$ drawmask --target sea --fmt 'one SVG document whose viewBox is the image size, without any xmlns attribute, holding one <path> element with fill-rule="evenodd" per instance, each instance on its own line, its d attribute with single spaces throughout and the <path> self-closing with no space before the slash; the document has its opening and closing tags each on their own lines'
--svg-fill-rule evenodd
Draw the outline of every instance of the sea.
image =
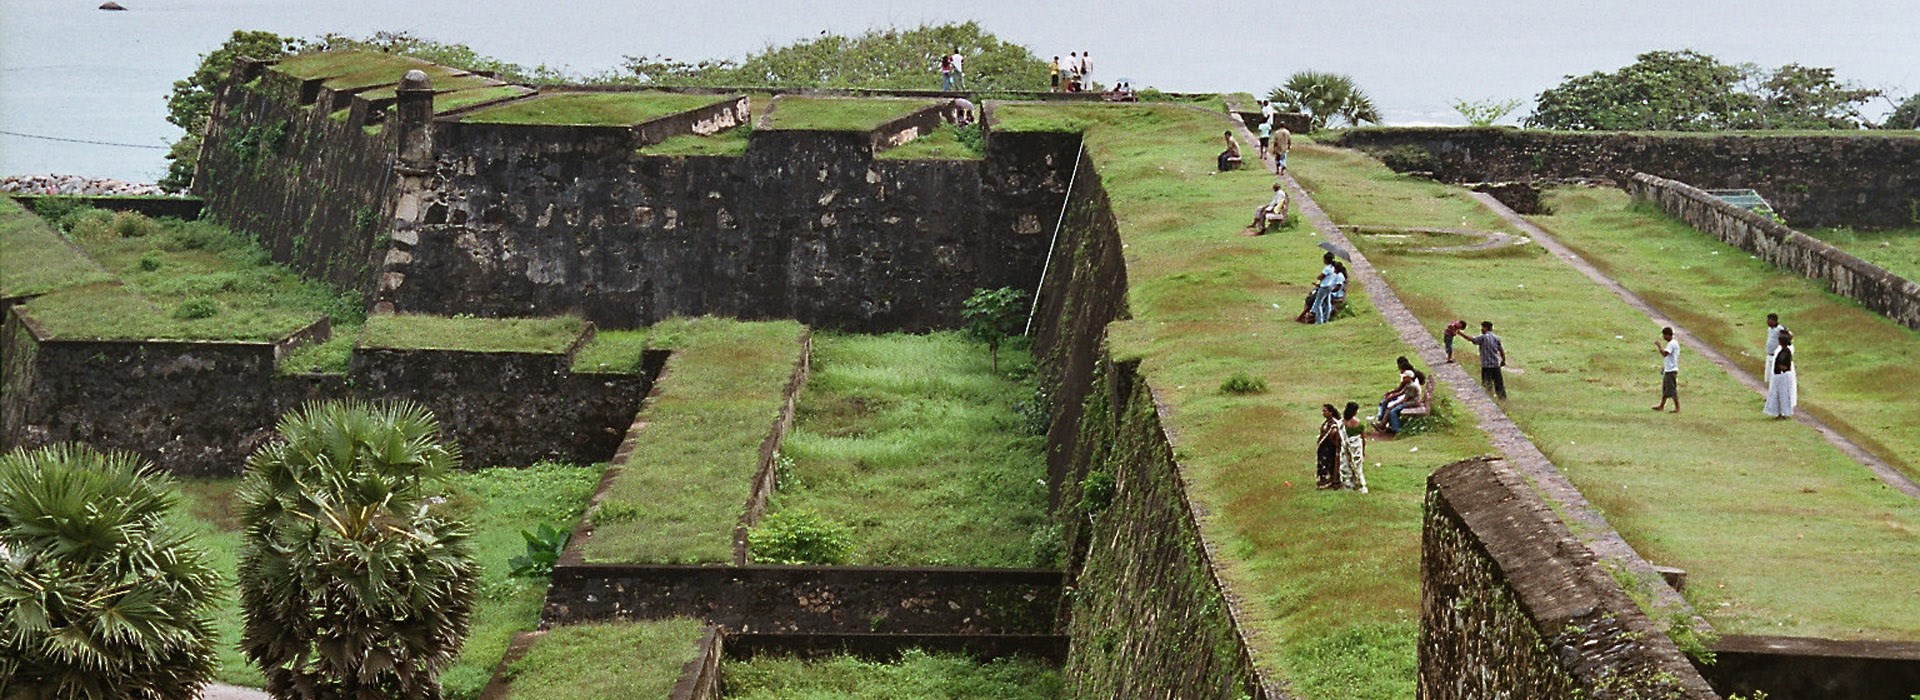
<svg viewBox="0 0 1920 700">
<path fill-rule="evenodd" d="M 1616 69 L 1645 51 L 1695 49 L 1730 63 L 1829 65 L 1844 79 L 1900 97 L 1920 91 L 1920 0 L 1838 0 L 1810 5 L 1802 0 L 1369 0 L 1365 2 L 1272 0 L 1228 2 L 1217 0 L 960 0 L 947 3 L 829 0 L 461 0 L 117 0 L 127 11 L 97 10 L 102 0 L 0 0 L 0 175 L 56 173 L 152 182 L 165 172 L 165 147 L 181 133 L 164 119 L 169 88 L 236 29 L 265 30 L 292 36 L 407 31 L 524 64 L 546 64 L 589 75 L 618 67 L 624 56 L 663 55 L 681 59 L 730 58 L 823 34 L 968 20 L 1046 57 L 1090 50 L 1096 79 L 1175 91 L 1267 91 L 1301 68 L 1348 73 L 1372 96 L 1390 125 L 1463 123 L 1451 105 L 1460 100 L 1528 100 L 1569 75 Z M 1892 108 L 1884 99 L 1867 108 L 1877 118 Z"/>
</svg>

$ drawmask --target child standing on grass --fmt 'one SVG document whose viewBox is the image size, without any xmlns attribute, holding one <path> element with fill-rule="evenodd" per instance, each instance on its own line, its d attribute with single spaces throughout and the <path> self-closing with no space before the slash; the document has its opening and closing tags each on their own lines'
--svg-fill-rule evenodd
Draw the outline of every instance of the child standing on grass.
<svg viewBox="0 0 1920 700">
<path fill-rule="evenodd" d="M 1671 327 L 1665 327 L 1662 331 L 1663 342 L 1657 342 L 1656 347 L 1662 356 L 1663 370 L 1661 385 L 1661 402 L 1650 409 L 1656 411 L 1663 410 L 1669 397 L 1673 400 L 1673 413 L 1680 413 L 1680 402 L 1677 392 L 1677 381 L 1679 344 Z"/>
</svg>

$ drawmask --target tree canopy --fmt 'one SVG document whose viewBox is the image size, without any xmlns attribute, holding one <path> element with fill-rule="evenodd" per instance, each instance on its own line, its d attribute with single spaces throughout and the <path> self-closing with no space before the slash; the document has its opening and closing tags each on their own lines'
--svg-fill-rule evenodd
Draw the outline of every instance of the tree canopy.
<svg viewBox="0 0 1920 700">
<path fill-rule="evenodd" d="M 1612 72 L 1595 72 L 1582 76 L 1569 76 L 1562 83 L 1539 94 L 1534 112 L 1525 120 L 1529 127 L 1577 130 L 1651 130 L 1700 131 L 1733 129 L 1854 129 L 1866 125 L 1859 107 L 1881 93 L 1836 80 L 1834 69 L 1789 64 L 1770 71 L 1754 64 L 1728 65 L 1707 54 L 1684 50 L 1650 52 L 1639 55 L 1634 63 Z"/>
<path fill-rule="evenodd" d="M 739 61 L 719 60 L 682 61 L 663 56 L 627 57 L 624 68 L 642 84 L 669 86 L 751 86 L 912 89 L 934 89 L 939 83 L 936 67 L 940 57 L 957 50 L 964 56 L 965 88 L 972 90 L 1045 90 L 1048 86 L 1048 64 L 1024 46 L 1003 41 L 973 22 L 894 29 L 873 30 L 853 37 L 830 34 L 780 47 L 768 47 Z"/>
<path fill-rule="evenodd" d="M 1350 126 L 1358 126 L 1364 123 L 1380 123 L 1382 119 L 1377 107 L 1352 77 L 1342 74 L 1307 70 L 1294 73 L 1282 86 L 1271 89 L 1268 99 L 1280 108 L 1307 114 L 1315 130 L 1330 126 L 1336 118 Z"/>
</svg>

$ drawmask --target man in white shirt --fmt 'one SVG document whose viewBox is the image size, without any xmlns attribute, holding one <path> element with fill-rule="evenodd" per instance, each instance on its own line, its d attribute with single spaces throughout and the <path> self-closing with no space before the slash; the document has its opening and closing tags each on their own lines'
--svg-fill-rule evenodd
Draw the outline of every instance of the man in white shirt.
<svg viewBox="0 0 1920 700">
<path fill-rule="evenodd" d="M 1662 341 L 1655 344 L 1662 357 L 1663 367 L 1660 404 L 1651 408 L 1655 411 L 1663 410 L 1669 397 L 1673 400 L 1673 413 L 1680 413 L 1680 402 L 1677 391 L 1677 381 L 1679 344 L 1671 327 L 1665 327 L 1662 331 Z"/>
<path fill-rule="evenodd" d="M 964 89 L 964 58 L 957 46 L 950 55 L 954 84 L 949 90 L 960 89 Z"/>
<path fill-rule="evenodd" d="M 1082 51 L 1080 59 L 1080 73 L 1088 88 L 1091 88 L 1091 81 L 1090 76 L 1092 65 L 1089 51 Z"/>
<path fill-rule="evenodd" d="M 1762 377 L 1765 378 L 1773 373 L 1773 358 L 1780 346 L 1780 338 L 1782 333 L 1787 333 L 1787 328 L 1780 324 L 1777 313 L 1769 313 L 1766 317 L 1766 332 L 1765 351 L 1766 363 L 1763 367 Z"/>
</svg>

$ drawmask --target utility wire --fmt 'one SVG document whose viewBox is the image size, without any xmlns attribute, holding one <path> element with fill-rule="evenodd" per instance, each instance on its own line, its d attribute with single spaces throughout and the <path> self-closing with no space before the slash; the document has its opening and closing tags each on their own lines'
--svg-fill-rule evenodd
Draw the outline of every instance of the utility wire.
<svg viewBox="0 0 1920 700">
<path fill-rule="evenodd" d="M 142 144 L 134 144 L 59 137 L 0 130 L 0 134 L 19 137 L 61 142 L 76 143 L 131 148 L 162 150 L 167 150 L 171 147 Z"/>
</svg>

